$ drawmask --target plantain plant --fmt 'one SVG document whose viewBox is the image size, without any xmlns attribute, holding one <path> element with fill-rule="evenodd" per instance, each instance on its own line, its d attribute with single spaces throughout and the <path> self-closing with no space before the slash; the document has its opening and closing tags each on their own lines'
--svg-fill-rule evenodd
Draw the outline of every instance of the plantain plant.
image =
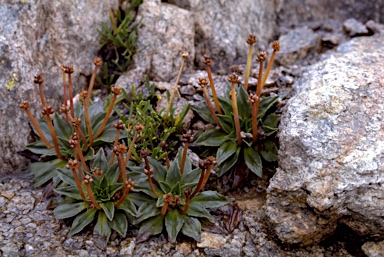
<svg viewBox="0 0 384 257">
<path fill-rule="evenodd" d="M 62 115 L 60 115 L 49 105 L 47 105 L 43 92 L 43 79 L 39 74 L 35 77 L 34 82 L 39 85 L 39 89 L 42 106 L 43 120 L 38 123 L 29 109 L 30 105 L 27 101 L 21 103 L 20 108 L 25 110 L 31 121 L 34 132 L 39 136 L 40 140 L 27 145 L 26 149 L 35 154 L 39 155 L 39 161 L 32 163 L 31 168 L 32 172 L 35 176 L 34 181 L 34 186 L 40 186 L 53 179 L 55 186 L 58 182 L 55 172 L 55 168 L 62 168 L 66 165 L 68 158 L 78 158 L 82 157 L 81 161 L 85 162 L 93 159 L 95 151 L 102 147 L 108 145 L 112 146 L 115 139 L 116 132 L 112 124 L 118 119 L 111 115 L 118 95 L 121 94 L 121 89 L 116 87 L 112 89 L 112 96 L 105 106 L 100 102 L 92 104 L 90 97 L 92 93 L 96 73 L 98 68 L 101 64 L 101 59 L 96 58 L 94 62 L 95 66 L 88 90 L 80 93 L 81 100 L 77 103 L 73 103 L 73 96 L 72 79 L 73 67 L 62 65 L 63 75 L 64 102 L 59 109 Z M 68 141 L 73 133 L 76 132 L 80 143 L 78 148 L 73 151 Z M 120 138 L 126 137 L 126 134 L 121 134 Z M 53 118 L 50 117 L 54 114 Z"/>
<path fill-rule="evenodd" d="M 198 145 L 211 147 L 216 149 L 216 158 L 219 169 L 218 176 L 221 176 L 237 164 L 241 167 L 244 163 L 253 173 L 262 178 L 262 159 L 268 162 L 272 162 L 277 160 L 277 148 L 273 136 L 278 129 L 279 116 L 271 112 L 272 107 L 279 99 L 279 95 L 274 95 L 261 97 L 261 92 L 271 67 L 275 53 L 280 50 L 280 46 L 277 41 L 273 42 L 272 46 L 274 50 L 267 67 L 267 72 L 263 75 L 263 63 L 267 58 L 266 52 L 259 52 L 256 59 L 260 64 L 259 69 L 258 82 L 255 92 L 250 92 L 248 86 L 249 72 L 253 46 L 257 39 L 253 34 L 247 38 L 247 42 L 250 46 L 244 84 L 241 85 L 238 77 L 235 73 L 229 76 L 228 80 L 231 84 L 230 88 L 225 97 L 220 97 L 216 95 L 211 73 L 209 67 L 211 63 L 209 56 L 205 56 L 204 63 L 206 64 L 209 81 L 204 78 L 200 78 L 198 83 L 202 88 L 205 96 L 206 104 L 202 105 L 194 105 L 192 108 L 206 121 L 217 126 L 215 129 L 205 131 L 200 134 L 195 142 Z M 207 88 L 208 83 L 211 86 L 215 108 L 213 106 Z"/>
<path fill-rule="evenodd" d="M 145 194 L 139 202 L 139 207 L 137 211 L 137 219 L 132 222 L 136 224 L 142 223 L 140 227 L 136 242 L 142 242 L 148 239 L 150 236 L 162 233 L 165 228 L 170 242 L 175 242 L 178 234 L 181 233 L 200 242 L 201 225 L 200 220 L 204 219 L 214 223 L 214 219 L 206 208 L 216 208 L 224 205 L 229 202 L 221 195 L 214 191 L 210 191 L 200 192 L 209 178 L 212 166 L 215 164 L 215 157 L 209 157 L 200 163 L 200 167 L 193 169 L 190 161 L 187 157 L 188 143 L 192 137 L 189 133 L 184 138 L 184 147 L 180 147 L 175 160 L 169 163 L 164 166 L 158 161 L 150 157 L 148 151 L 142 150 L 140 154 L 145 162 L 145 167 L 144 172 L 147 177 L 146 183 L 142 183 L 138 184 L 135 190 Z"/>
</svg>

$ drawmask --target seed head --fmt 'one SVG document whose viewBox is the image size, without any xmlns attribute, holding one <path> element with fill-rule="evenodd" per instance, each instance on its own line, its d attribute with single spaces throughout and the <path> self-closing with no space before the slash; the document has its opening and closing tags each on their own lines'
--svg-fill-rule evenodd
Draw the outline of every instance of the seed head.
<svg viewBox="0 0 384 257">
<path fill-rule="evenodd" d="M 19 107 L 24 110 L 26 110 L 30 107 L 30 103 L 26 101 L 23 101 L 20 105 Z"/>
<path fill-rule="evenodd" d="M 227 77 L 227 80 L 231 83 L 240 83 L 240 81 L 238 75 L 234 73 L 231 74 L 231 75 Z"/>
<path fill-rule="evenodd" d="M 99 66 L 102 64 L 102 59 L 98 57 L 94 59 L 94 65 Z"/>
<path fill-rule="evenodd" d="M 88 93 L 88 91 L 86 90 L 82 90 L 84 91 L 80 92 L 79 97 L 80 95 L 80 99 L 85 99 L 87 97 Z"/>
<path fill-rule="evenodd" d="M 165 202 L 169 203 L 173 201 L 173 197 L 171 193 L 168 193 L 163 195 L 164 202 Z"/>
<path fill-rule="evenodd" d="M 126 188 L 130 191 L 133 190 L 134 186 L 135 182 L 134 184 L 134 180 L 133 182 L 132 179 L 129 179 L 125 181 Z"/>
<path fill-rule="evenodd" d="M 124 129 L 124 125 L 122 121 L 123 120 L 118 120 L 118 122 L 113 125 L 115 129 L 119 130 L 123 130 Z"/>
<path fill-rule="evenodd" d="M 87 175 L 84 177 L 83 183 L 84 181 L 84 184 L 88 184 L 93 182 L 93 178 L 91 176 Z"/>
<path fill-rule="evenodd" d="M 154 169 L 152 168 L 149 169 L 149 170 L 145 168 L 144 171 L 145 174 L 150 176 L 154 173 Z"/>
<path fill-rule="evenodd" d="M 78 164 L 77 160 L 74 160 L 70 159 L 69 158 L 68 163 L 66 166 L 67 169 L 72 169 L 70 170 L 76 169 L 76 168 Z"/>
<path fill-rule="evenodd" d="M 150 154 L 148 150 L 141 150 L 140 152 L 140 156 L 141 158 L 145 158 L 149 156 Z"/>
<path fill-rule="evenodd" d="M 192 189 L 190 188 L 186 188 L 184 191 L 184 195 L 185 197 L 189 197 L 192 193 Z"/>
<path fill-rule="evenodd" d="M 45 81 L 44 80 L 40 74 L 37 74 L 34 78 L 34 83 L 37 84 L 41 84 Z"/>
<path fill-rule="evenodd" d="M 247 38 L 246 39 L 247 44 L 251 45 L 257 42 L 258 39 L 257 38 L 254 34 L 249 34 Z"/>
<path fill-rule="evenodd" d="M 125 153 L 127 149 L 128 148 L 124 145 L 122 144 L 118 144 L 120 145 L 114 146 L 113 150 L 116 155 L 119 155 L 121 153 Z"/>
<path fill-rule="evenodd" d="M 75 148 L 78 144 L 78 137 L 76 133 L 73 133 L 68 141 L 69 144 L 71 148 Z"/>
<path fill-rule="evenodd" d="M 182 135 L 181 139 L 179 139 L 183 142 L 189 142 L 189 143 L 193 141 L 194 139 L 193 134 L 192 136 L 192 131 L 190 130 L 188 130 L 188 132 Z"/>
<path fill-rule="evenodd" d="M 116 95 L 120 95 L 122 91 L 123 90 L 119 87 L 112 87 L 111 92 L 112 90 L 112 93 Z"/>
<path fill-rule="evenodd" d="M 277 52 L 280 51 L 280 45 L 279 41 L 274 41 L 271 43 L 271 47 L 272 45 L 273 50 Z"/>
<path fill-rule="evenodd" d="M 262 51 L 260 51 L 257 55 L 256 62 L 265 62 L 263 61 L 267 60 L 268 56 L 266 52 Z"/>
<path fill-rule="evenodd" d="M 54 113 L 54 111 L 52 107 L 51 106 L 47 106 L 43 108 L 42 113 L 44 115 L 50 115 Z"/>
<path fill-rule="evenodd" d="M 208 80 L 205 78 L 199 78 L 198 80 L 198 84 L 203 88 L 207 86 L 208 84 Z"/>
<path fill-rule="evenodd" d="M 163 141 L 158 145 L 164 150 L 168 148 L 168 144 L 164 141 Z"/>
<path fill-rule="evenodd" d="M 210 66 L 212 63 L 212 61 L 209 55 L 204 55 L 203 63 L 208 66 Z"/>
<path fill-rule="evenodd" d="M 134 127 L 134 128 L 137 132 L 141 132 L 144 128 L 144 127 L 141 123 L 137 123 Z"/>
<path fill-rule="evenodd" d="M 73 66 L 62 65 L 62 67 L 61 67 L 64 73 L 71 74 L 74 72 Z"/>
<path fill-rule="evenodd" d="M 62 104 L 59 109 L 59 112 L 64 113 L 68 113 L 70 109 L 68 108 L 70 107 L 65 104 Z"/>
<path fill-rule="evenodd" d="M 79 127 L 81 125 L 81 121 L 80 118 L 76 117 L 74 117 L 71 122 L 73 123 L 71 124 L 75 127 Z"/>
<path fill-rule="evenodd" d="M 207 164 L 205 165 L 213 165 L 217 163 L 215 157 L 211 156 L 210 156 L 208 157 L 203 161 Z"/>
<path fill-rule="evenodd" d="M 96 167 L 92 169 L 91 172 L 92 174 L 98 177 L 101 177 L 103 175 L 103 171 L 101 170 L 97 167 Z"/>
<path fill-rule="evenodd" d="M 189 55 L 188 52 L 184 52 L 183 51 L 182 56 L 184 59 L 188 58 Z"/>
</svg>

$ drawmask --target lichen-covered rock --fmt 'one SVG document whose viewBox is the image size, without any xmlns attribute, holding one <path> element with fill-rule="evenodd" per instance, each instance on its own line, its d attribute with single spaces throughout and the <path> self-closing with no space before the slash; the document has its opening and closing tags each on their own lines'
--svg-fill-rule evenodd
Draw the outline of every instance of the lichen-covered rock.
<svg viewBox="0 0 384 257">
<path fill-rule="evenodd" d="M 343 24 L 344 30 L 351 36 L 364 35 L 368 34 L 368 30 L 366 26 L 362 23 L 353 18 L 350 18 L 343 22 Z"/>
<path fill-rule="evenodd" d="M 93 60 L 97 53 L 99 43 L 97 29 L 101 27 L 101 22 L 108 22 L 109 6 L 106 1 L 89 0 L 79 1 L 70 0 L 66 1 L 11 1 L 5 0 L 0 7 L 0 30 L 0 130 L 2 134 L 0 141 L 0 160 L 2 167 L 0 174 L 10 173 L 24 166 L 26 161 L 16 152 L 23 150 L 30 132 L 27 116 L 19 110 L 18 104 L 23 100 L 28 100 L 31 104 L 31 111 L 40 117 L 40 110 L 41 106 L 37 92 L 37 88 L 33 83 L 33 78 L 37 73 L 41 73 L 45 80 L 45 92 L 48 103 L 56 105 L 62 100 L 62 85 L 60 65 L 64 64 L 73 65 L 75 70 L 73 77 L 75 92 L 79 92 L 84 87 L 85 79 L 79 74 L 91 74 Z M 110 1 L 113 7 L 117 7 L 117 0 Z"/>
<path fill-rule="evenodd" d="M 319 241 L 334 231 L 338 222 L 344 223 L 353 229 L 358 235 L 384 238 L 384 97 L 384 37 L 380 34 L 376 36 L 356 38 L 339 46 L 336 52 L 331 52 L 320 62 L 310 67 L 301 80 L 294 86 L 298 93 L 288 101 L 286 110 L 281 119 L 280 134 L 279 168 L 270 182 L 267 195 L 266 212 L 273 224 L 277 234 L 283 242 L 309 244 Z"/>
<path fill-rule="evenodd" d="M 384 256 L 384 241 L 379 241 L 381 242 L 367 242 L 363 244 L 362 249 L 367 256 L 370 257 L 380 257 Z"/>
</svg>

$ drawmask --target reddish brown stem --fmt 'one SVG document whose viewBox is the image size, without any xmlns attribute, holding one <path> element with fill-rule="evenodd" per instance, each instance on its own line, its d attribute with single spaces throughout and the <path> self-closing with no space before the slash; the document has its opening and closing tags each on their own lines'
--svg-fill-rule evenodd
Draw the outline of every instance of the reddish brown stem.
<svg viewBox="0 0 384 257">
<path fill-rule="evenodd" d="M 59 149 L 56 133 L 52 124 L 52 121 L 49 115 L 50 114 L 47 114 L 45 115 L 47 124 L 49 128 L 52 139 L 52 143 L 53 142 L 57 157 L 63 160 L 65 160 L 65 159 L 62 155 Z"/>
<path fill-rule="evenodd" d="M 251 64 L 252 60 L 253 48 L 253 44 L 250 44 L 249 47 L 249 51 L 247 61 L 245 74 L 244 83 L 244 88 L 246 92 L 248 89 L 248 84 L 250 73 Z"/>
<path fill-rule="evenodd" d="M 139 136 L 139 132 L 137 131 L 135 131 L 135 133 L 129 148 L 128 151 L 128 152 L 125 159 L 125 165 L 127 165 L 129 161 L 129 160 L 131 157 L 132 152 L 134 148 L 135 144 L 136 141 Z"/>
<path fill-rule="evenodd" d="M 77 186 L 80 194 L 83 200 L 86 201 L 86 198 L 84 193 L 82 189 L 81 183 L 78 176 L 76 171 L 75 169 L 71 169 L 75 180 Z"/>
<path fill-rule="evenodd" d="M 125 165 L 123 154 L 121 151 L 118 156 L 117 154 L 118 162 L 118 164 L 120 172 L 120 175 L 124 183 L 127 179 L 127 177 Z M 124 190 L 125 188 L 125 183 L 124 185 Z"/>
<path fill-rule="evenodd" d="M 115 205 L 115 208 L 117 208 L 123 203 L 127 196 L 130 190 L 126 187 L 125 188 L 122 196 L 119 200 Z"/>
<path fill-rule="evenodd" d="M 89 198 L 90 196 L 91 201 L 94 206 L 95 207 L 99 210 L 103 209 L 101 207 L 96 200 L 94 196 L 89 183 L 85 183 L 85 184 L 87 191 Z"/>
<path fill-rule="evenodd" d="M 114 146 L 117 146 L 119 137 L 120 135 L 120 130 L 118 130 L 117 129 L 116 134 L 114 142 Z M 113 164 L 115 155 L 114 151 L 112 151 L 112 154 L 110 162 L 110 166 Z"/>
<path fill-rule="evenodd" d="M 85 162 L 85 161 L 82 151 L 81 151 L 79 143 L 76 146 L 75 156 L 76 155 L 77 155 L 81 162 L 84 169 L 84 170 L 88 172 L 88 168 Z"/>
<path fill-rule="evenodd" d="M 186 160 L 188 148 L 188 142 L 187 140 L 184 144 L 183 155 L 182 154 L 182 159 L 180 167 L 180 172 L 182 176 L 183 174 Z"/>
<path fill-rule="evenodd" d="M 205 170 L 202 170 L 198 183 L 195 189 L 191 195 L 190 198 L 191 199 L 200 191 L 202 183 L 203 183 L 205 175 Z"/>
<path fill-rule="evenodd" d="M 52 147 L 49 143 L 45 136 L 44 135 L 40 127 L 37 122 L 34 118 L 32 114 L 29 109 L 25 109 L 28 116 L 37 132 L 39 136 L 44 143 L 48 149 L 51 149 Z"/>
<path fill-rule="evenodd" d="M 72 78 L 71 73 L 68 73 L 68 77 L 69 89 L 69 94 L 70 106 L 71 116 L 74 117 L 74 112 L 73 95 L 73 91 Z"/>
<path fill-rule="evenodd" d="M 262 90 L 265 84 L 269 74 L 272 67 L 275 56 L 277 51 L 274 50 L 272 53 L 266 69 L 265 74 L 263 78 L 262 85 L 261 83 L 261 88 Z"/>
<path fill-rule="evenodd" d="M 235 83 L 232 82 L 231 92 L 232 100 L 232 105 L 234 117 L 236 131 L 237 137 L 237 144 L 240 145 L 241 145 L 242 142 L 240 125 L 238 109 L 237 103 L 237 99 L 235 87 Z"/>
<path fill-rule="evenodd" d="M 215 106 L 216 110 L 219 114 L 223 114 L 220 106 L 219 103 L 216 91 L 214 84 L 213 78 L 212 77 L 211 70 L 209 65 L 206 65 L 206 69 L 207 73 L 211 88 Z"/>
<path fill-rule="evenodd" d="M 213 119 L 214 119 L 215 123 L 221 128 L 222 128 L 221 124 L 215 112 L 215 110 L 214 110 L 210 100 L 208 92 L 206 87 L 202 87 L 205 99 Z"/>
<path fill-rule="evenodd" d="M 109 119 L 111 114 L 117 98 L 117 95 L 115 94 L 113 94 L 113 97 L 106 114 L 104 118 L 103 122 L 100 127 L 99 129 L 94 136 L 94 138 L 97 138 L 103 131 L 103 130 L 107 123 Z"/>
<path fill-rule="evenodd" d="M 187 212 L 189 208 L 189 205 L 191 197 L 189 196 L 187 196 L 186 199 L 185 206 L 183 211 L 179 211 L 180 215 L 185 215 Z"/>
<path fill-rule="evenodd" d="M 166 214 L 168 207 L 169 203 L 168 202 L 164 202 L 164 205 L 162 206 L 161 213 L 162 216 L 166 215 Z"/>
</svg>

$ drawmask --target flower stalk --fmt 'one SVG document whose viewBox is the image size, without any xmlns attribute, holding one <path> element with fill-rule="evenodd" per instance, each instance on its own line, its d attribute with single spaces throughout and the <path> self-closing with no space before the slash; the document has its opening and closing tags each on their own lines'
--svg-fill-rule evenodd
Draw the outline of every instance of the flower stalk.
<svg viewBox="0 0 384 257">
<path fill-rule="evenodd" d="M 73 95 L 73 90 L 72 79 L 72 75 L 71 75 L 74 71 L 73 66 L 67 66 L 63 65 L 62 67 L 64 71 L 64 73 L 68 74 L 68 82 L 69 94 L 69 98 L 70 106 L 71 116 L 74 117 L 74 112 Z"/>
<path fill-rule="evenodd" d="M 217 125 L 221 128 L 222 128 L 221 124 L 218 118 L 210 100 L 208 92 L 206 86 L 208 85 L 208 81 L 204 78 L 199 78 L 198 80 L 198 84 L 200 85 L 203 90 L 204 96 L 209 110 L 212 116 L 212 117 Z"/>
<path fill-rule="evenodd" d="M 249 52 L 248 52 L 246 68 L 244 82 L 244 88 L 246 92 L 248 89 L 248 84 L 250 73 L 251 64 L 252 60 L 253 50 L 253 45 L 257 42 L 257 38 L 255 35 L 251 34 L 247 37 L 246 41 L 248 45 L 249 43 Z"/>
<path fill-rule="evenodd" d="M 118 122 L 113 125 L 116 130 L 116 133 L 114 143 L 114 147 L 118 145 L 118 141 L 120 136 L 120 130 L 123 130 L 124 129 L 124 125 L 122 121 L 123 120 L 119 120 Z M 116 152 L 112 151 L 112 157 L 111 155 L 110 165 L 112 165 L 114 161 L 115 153 Z"/>
<path fill-rule="evenodd" d="M 277 52 L 281 50 L 279 41 L 273 41 L 271 44 L 273 51 L 269 60 L 263 80 L 261 85 L 261 89 L 263 89 L 264 86 L 268 77 L 270 71 L 272 67 L 273 63 L 276 53 Z"/>
<path fill-rule="evenodd" d="M 114 206 L 116 207 L 114 208 L 118 208 L 124 201 L 128 195 L 129 192 L 133 190 L 134 186 L 134 182 L 130 179 L 129 179 L 125 181 L 124 186 L 125 188 L 123 194 L 119 200 Z"/>
<path fill-rule="evenodd" d="M 212 165 L 216 164 L 216 160 L 214 157 L 210 156 L 200 163 L 200 167 L 202 168 L 202 172 L 197 185 L 195 189 L 191 195 L 190 198 L 191 199 L 203 188 L 208 180 L 209 176 L 211 171 Z"/>
<path fill-rule="evenodd" d="M 142 124 L 138 123 L 134 126 L 135 133 L 127 153 L 125 160 L 125 165 L 127 165 L 130 158 L 131 158 L 132 152 L 135 146 L 135 144 L 137 140 L 139 137 L 140 133 L 144 128 L 144 126 Z"/>
<path fill-rule="evenodd" d="M 170 162 L 167 150 L 168 149 L 168 145 L 167 143 L 163 141 L 163 142 L 160 143 L 160 146 L 165 154 L 166 164 L 167 169 L 171 168 L 170 167 Z"/>
<path fill-rule="evenodd" d="M 39 136 L 48 149 L 51 149 L 52 147 L 44 135 L 39 125 L 32 114 L 28 108 L 30 107 L 30 103 L 26 101 L 24 101 L 20 104 L 20 108 L 26 111 L 27 114 L 29 118 L 37 132 Z"/>
<path fill-rule="evenodd" d="M 85 184 L 87 191 L 88 195 L 90 198 L 93 205 L 96 209 L 101 210 L 101 206 L 99 205 L 94 196 L 92 190 L 89 184 L 93 182 L 93 178 L 91 176 L 87 175 L 86 175 L 83 180 L 84 185 Z"/>
<path fill-rule="evenodd" d="M 84 169 L 84 170 L 88 172 L 88 168 L 85 162 L 85 160 L 81 149 L 80 148 L 80 144 L 79 139 L 76 132 L 74 133 L 73 133 L 68 141 L 69 144 L 72 149 L 74 149 L 74 155 L 77 156 L 80 160 Z"/>
<path fill-rule="evenodd" d="M 177 90 L 177 86 L 182 72 L 185 61 L 187 58 L 189 53 L 185 52 L 183 53 L 182 54 L 182 62 L 180 67 L 179 72 L 176 79 L 168 104 L 165 115 L 166 118 L 170 116 L 169 115 L 171 108 L 174 97 Z"/>
<path fill-rule="evenodd" d="M 34 79 L 34 83 L 39 85 L 39 92 L 41 100 L 42 106 L 44 108 L 46 107 L 46 103 L 43 91 L 43 84 L 44 80 L 40 74 L 39 74 L 37 75 L 36 75 Z"/>
<path fill-rule="evenodd" d="M 204 55 L 204 59 L 203 62 L 206 66 L 206 69 L 210 85 L 211 85 L 212 95 L 213 97 L 216 110 L 219 114 L 223 114 L 220 106 L 219 103 L 213 79 L 210 67 L 212 63 L 210 56 L 206 55 Z"/>
<path fill-rule="evenodd" d="M 184 144 L 182 159 L 180 166 L 180 171 L 181 175 L 183 175 L 186 159 L 188 150 L 188 146 L 189 142 L 192 142 L 194 138 L 193 137 L 192 132 L 189 130 L 187 133 L 182 136 L 181 140 Z"/>
<path fill-rule="evenodd" d="M 126 146 L 122 144 L 118 144 L 120 145 L 115 146 L 113 150 L 116 155 L 118 160 L 118 164 L 120 172 L 119 181 L 121 178 L 124 183 L 127 179 L 126 169 L 125 167 L 124 154 L 127 150 Z M 125 183 L 124 185 L 124 190 L 125 188 Z"/>
<path fill-rule="evenodd" d="M 188 211 L 191 198 L 192 191 L 191 188 L 186 188 L 184 191 L 184 196 L 186 197 L 184 209 L 181 211 L 180 209 L 179 211 L 180 215 L 185 215 Z"/>
<path fill-rule="evenodd" d="M 111 114 L 117 98 L 117 95 L 120 95 L 122 91 L 121 88 L 117 87 L 113 87 L 111 90 L 113 94 L 112 100 L 110 104 L 106 114 L 102 123 L 99 129 L 94 136 L 94 138 L 97 138 L 102 132 L 106 125 Z"/>
<path fill-rule="evenodd" d="M 78 164 L 77 160 L 73 160 L 69 159 L 68 161 L 68 165 L 67 163 L 66 168 L 71 170 L 73 174 L 74 178 L 75 181 L 80 194 L 83 200 L 86 201 L 86 198 L 84 192 L 83 192 L 80 180 L 76 171 Z"/>
<path fill-rule="evenodd" d="M 149 152 L 146 150 L 141 150 L 140 155 L 140 157 L 144 159 L 145 163 L 145 166 L 144 173 L 147 175 L 151 190 L 155 196 L 156 197 L 158 198 L 159 196 L 154 187 L 152 179 L 152 176 L 154 172 L 154 170 L 150 167 L 149 162 L 147 157 L 149 156 Z"/>
<path fill-rule="evenodd" d="M 51 106 L 45 106 L 47 107 L 43 108 L 42 114 L 45 116 L 47 124 L 49 128 L 52 139 L 52 143 L 53 142 L 57 157 L 63 160 L 65 160 L 65 159 L 62 155 L 59 148 L 56 133 L 54 129 L 50 115 L 54 113 L 54 112 Z"/>
<path fill-rule="evenodd" d="M 231 95 L 232 105 L 234 117 L 235 126 L 237 138 L 237 144 L 240 145 L 241 145 L 242 141 L 241 133 L 239 116 L 238 109 L 236 93 L 236 88 L 235 84 L 240 82 L 239 81 L 238 76 L 234 73 L 228 77 L 228 80 L 231 84 Z"/>
</svg>

